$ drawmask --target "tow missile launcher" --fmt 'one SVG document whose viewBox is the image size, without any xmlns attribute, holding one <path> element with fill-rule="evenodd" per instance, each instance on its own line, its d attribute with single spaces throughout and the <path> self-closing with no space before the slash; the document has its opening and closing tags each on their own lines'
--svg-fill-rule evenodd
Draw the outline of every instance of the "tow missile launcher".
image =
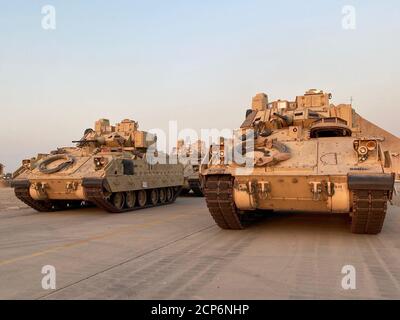
<svg viewBox="0 0 400 320">
<path fill-rule="evenodd" d="M 267 94 L 258 94 L 253 100 L 252 108 L 246 112 L 246 119 L 236 134 L 237 138 L 231 146 L 222 138 L 220 144 L 211 148 L 208 163 L 202 166 L 201 173 L 205 183 L 205 196 L 209 210 L 216 223 L 223 229 L 244 229 L 248 215 L 258 210 L 299 211 L 321 213 L 339 213 L 351 216 L 351 232 L 359 234 L 377 234 L 381 232 L 385 219 L 388 203 L 393 197 L 395 179 L 399 177 L 398 167 L 394 166 L 389 152 L 384 147 L 385 137 L 368 134 L 368 130 L 357 130 L 361 126 L 351 105 L 330 105 L 331 94 L 316 90 L 308 90 L 304 96 L 298 96 L 294 102 L 281 100 L 269 102 Z"/>
<path fill-rule="evenodd" d="M 89 204 L 93 204 L 109 212 L 116 213 L 163 205 L 174 202 L 183 184 L 183 166 L 179 164 L 159 163 L 154 163 L 154 156 L 161 158 L 155 149 L 156 136 L 143 131 L 139 131 L 137 122 L 130 120 L 124 120 L 111 127 L 109 120 L 102 119 L 95 122 L 95 128 L 85 130 L 84 135 L 80 140 L 75 141 L 76 146 L 59 148 L 49 154 L 40 154 L 30 160 L 24 160 L 21 167 L 14 173 L 12 185 L 18 198 L 38 211 L 54 211 L 80 207 Z"/>
</svg>

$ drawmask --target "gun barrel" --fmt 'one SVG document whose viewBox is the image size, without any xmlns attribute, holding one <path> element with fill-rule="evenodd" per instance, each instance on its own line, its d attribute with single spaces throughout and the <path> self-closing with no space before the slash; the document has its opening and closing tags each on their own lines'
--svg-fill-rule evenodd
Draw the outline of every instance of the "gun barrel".
<svg viewBox="0 0 400 320">
<path fill-rule="evenodd" d="M 83 139 L 85 140 L 80 140 L 72 141 L 72 143 L 95 143 L 99 141 L 95 139 L 93 140 L 87 140 Z"/>
</svg>

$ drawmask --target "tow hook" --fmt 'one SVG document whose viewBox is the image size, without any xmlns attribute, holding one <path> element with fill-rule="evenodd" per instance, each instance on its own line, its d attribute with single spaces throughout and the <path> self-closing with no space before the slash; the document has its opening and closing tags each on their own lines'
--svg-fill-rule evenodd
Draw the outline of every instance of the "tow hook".
<svg viewBox="0 0 400 320">
<path fill-rule="evenodd" d="M 333 182 L 328 182 L 330 181 L 326 182 L 326 192 L 329 197 L 332 197 L 335 193 L 335 186 Z"/>
<path fill-rule="evenodd" d="M 258 183 L 258 195 L 260 199 L 264 200 L 268 199 L 269 195 L 271 191 L 271 186 L 269 182 L 267 181 L 263 181 Z"/>
<path fill-rule="evenodd" d="M 313 201 L 319 201 L 321 200 L 322 188 L 322 183 L 320 182 L 310 182 L 311 190 L 311 191 L 313 194 Z"/>
<path fill-rule="evenodd" d="M 48 187 L 47 183 L 41 182 L 35 182 L 37 183 L 32 183 L 31 188 L 36 191 L 36 195 L 34 198 L 38 200 L 44 200 L 48 198 L 46 190 Z"/>
<path fill-rule="evenodd" d="M 46 183 L 39 182 L 37 183 L 33 183 L 32 186 L 36 191 L 42 194 L 45 194 L 46 192 L 46 188 L 48 187 Z"/>
<path fill-rule="evenodd" d="M 78 182 L 67 182 L 66 186 L 66 190 L 68 194 L 69 193 L 76 191 L 78 188 L 78 184 L 79 186 Z"/>
</svg>

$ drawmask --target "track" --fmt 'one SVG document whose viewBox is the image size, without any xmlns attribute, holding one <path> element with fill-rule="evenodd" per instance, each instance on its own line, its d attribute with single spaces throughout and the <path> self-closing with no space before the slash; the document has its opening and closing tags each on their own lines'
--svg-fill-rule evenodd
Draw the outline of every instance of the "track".
<svg viewBox="0 0 400 320">
<path fill-rule="evenodd" d="M 29 187 L 25 187 L 17 186 L 19 187 L 15 187 L 15 194 L 17 198 L 29 206 L 36 210 L 40 212 L 47 212 L 54 211 L 52 204 L 50 202 L 42 201 L 37 201 L 33 199 L 30 195 L 29 191 Z"/>
<path fill-rule="evenodd" d="M 33 199 L 30 195 L 29 190 L 30 186 L 29 182 L 24 181 L 20 182 L 14 182 L 14 191 L 17 198 L 29 206 L 36 210 L 40 212 L 51 212 L 65 210 L 76 209 L 80 207 L 86 207 L 89 205 L 81 201 L 64 201 L 60 200 L 54 201 L 38 201 Z"/>
<path fill-rule="evenodd" d="M 239 230 L 244 229 L 243 222 L 234 203 L 232 194 L 233 186 L 233 181 L 232 177 L 223 175 L 219 176 L 209 176 L 206 181 L 205 188 L 205 195 L 208 208 L 213 218 L 219 227 L 223 229 L 228 229 Z"/>
<path fill-rule="evenodd" d="M 170 199 L 162 203 L 160 202 L 154 205 L 147 201 L 146 205 L 142 206 L 137 205 L 132 208 L 128 208 L 118 209 L 109 202 L 108 199 L 104 193 L 103 184 L 103 180 L 99 179 L 93 179 L 85 184 L 84 189 L 87 201 L 64 201 L 60 200 L 54 201 L 42 201 L 34 200 L 30 195 L 29 189 L 30 187 L 29 183 L 25 183 L 17 182 L 14 186 L 15 195 L 20 200 L 37 211 L 42 212 L 49 212 L 62 211 L 72 209 L 76 209 L 80 207 L 87 207 L 92 204 L 111 213 L 119 213 L 138 210 L 153 207 L 170 204 L 174 202 L 179 194 L 180 190 L 180 187 L 171 187 L 171 191 L 172 195 Z"/>
<path fill-rule="evenodd" d="M 120 213 L 125 212 L 134 211 L 147 208 L 160 206 L 170 204 L 174 202 L 179 194 L 181 187 L 170 187 L 172 195 L 170 199 L 167 199 L 164 203 L 159 202 L 156 204 L 152 204 L 147 201 L 146 205 L 140 206 L 136 203 L 136 207 L 130 208 L 125 207 L 121 209 L 116 207 L 109 201 L 107 197 L 104 193 L 103 180 L 101 179 L 92 179 L 90 180 L 84 181 L 84 191 L 88 201 L 94 204 L 98 207 L 103 209 L 111 213 Z"/>
<path fill-rule="evenodd" d="M 389 192 L 384 190 L 355 190 L 353 193 L 353 212 L 351 228 L 351 232 L 358 234 L 379 234 L 382 230 L 386 215 L 388 198 L 389 198 Z"/>
</svg>

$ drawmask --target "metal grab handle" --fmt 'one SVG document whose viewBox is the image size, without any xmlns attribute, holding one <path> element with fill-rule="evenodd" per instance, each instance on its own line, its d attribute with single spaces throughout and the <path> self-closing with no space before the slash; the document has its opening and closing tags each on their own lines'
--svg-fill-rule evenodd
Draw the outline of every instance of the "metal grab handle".
<svg viewBox="0 0 400 320">
<path fill-rule="evenodd" d="M 75 162 L 75 158 L 71 156 L 62 154 L 63 155 L 55 155 L 46 159 L 41 162 L 38 168 L 40 172 L 46 174 L 50 174 L 58 172 L 66 168 L 71 165 Z M 66 161 L 57 166 L 57 167 L 50 169 L 47 168 L 48 165 L 53 162 L 61 159 L 65 159 Z"/>
</svg>

